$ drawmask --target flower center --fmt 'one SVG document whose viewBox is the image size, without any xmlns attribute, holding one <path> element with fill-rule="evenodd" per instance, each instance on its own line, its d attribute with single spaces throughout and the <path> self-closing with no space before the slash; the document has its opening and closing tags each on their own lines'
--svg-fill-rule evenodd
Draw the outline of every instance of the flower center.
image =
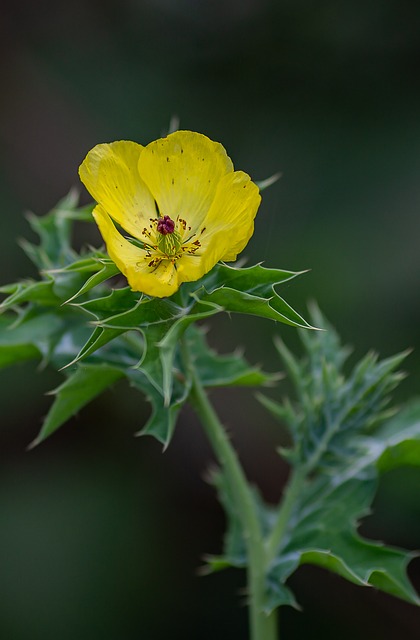
<svg viewBox="0 0 420 640">
<path fill-rule="evenodd" d="M 157 224 L 157 230 L 160 234 L 164 235 L 171 234 L 173 233 L 175 228 L 175 224 L 173 220 L 167 215 L 166 214 L 163 218 L 159 218 Z"/>
<path fill-rule="evenodd" d="M 158 218 L 150 218 L 149 228 L 144 228 L 142 234 L 144 238 L 143 247 L 146 251 L 145 259 L 149 261 L 148 266 L 155 269 L 163 260 L 168 260 L 174 264 L 185 254 L 194 255 L 201 246 L 200 242 L 196 237 L 195 233 L 191 234 L 191 227 L 187 225 L 186 221 L 178 216 L 175 221 L 167 214 Z M 206 230 L 202 228 L 200 235 Z"/>
</svg>

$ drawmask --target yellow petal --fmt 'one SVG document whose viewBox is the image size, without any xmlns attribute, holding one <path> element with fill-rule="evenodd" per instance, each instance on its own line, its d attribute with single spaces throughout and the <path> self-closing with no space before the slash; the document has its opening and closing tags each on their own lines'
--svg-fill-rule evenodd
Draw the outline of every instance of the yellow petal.
<svg viewBox="0 0 420 640">
<path fill-rule="evenodd" d="M 180 215 L 194 231 L 201 225 L 214 199 L 220 179 L 229 172 L 233 172 L 233 165 L 222 145 L 214 142 L 202 134 L 186 131 L 178 131 L 165 138 L 153 142 L 146 146 L 141 153 L 138 165 L 140 175 L 157 201 L 161 215 L 168 215 L 174 220 Z"/>
<path fill-rule="evenodd" d="M 98 205 L 92 212 L 107 247 L 108 254 L 120 270 L 126 277 L 132 289 L 151 296 L 162 297 L 170 296 L 179 288 L 179 284 L 176 269 L 170 261 L 163 261 L 153 270 L 148 266 L 150 261 L 144 250 L 134 245 L 124 238 L 117 230 L 108 214 L 102 206 Z"/>
<path fill-rule="evenodd" d="M 183 282 L 197 280 L 210 270 L 219 260 L 233 261 L 244 248 L 253 234 L 255 217 L 261 200 L 258 187 L 254 184 L 246 173 L 238 171 L 224 176 L 220 181 L 215 198 L 203 223 L 206 231 L 200 236 L 201 248 L 193 255 L 184 255 L 177 264 L 179 280 Z"/>
<path fill-rule="evenodd" d="M 155 204 L 152 195 L 138 174 L 138 161 L 143 147 L 136 143 L 128 141 L 119 141 L 108 144 L 100 144 L 94 147 L 87 155 L 79 169 L 79 175 L 86 188 L 97 202 L 102 205 L 109 215 L 134 237 L 141 239 L 141 232 L 149 222 L 149 218 L 156 216 Z"/>
<path fill-rule="evenodd" d="M 236 260 L 237 255 L 243 251 L 254 232 L 254 220 L 261 201 L 261 196 L 257 186 L 245 172 L 238 171 L 227 176 L 220 182 L 217 195 L 205 222 L 213 230 L 219 215 L 219 207 L 222 211 L 225 233 L 229 239 L 226 250 L 217 260 L 231 261 Z"/>
</svg>

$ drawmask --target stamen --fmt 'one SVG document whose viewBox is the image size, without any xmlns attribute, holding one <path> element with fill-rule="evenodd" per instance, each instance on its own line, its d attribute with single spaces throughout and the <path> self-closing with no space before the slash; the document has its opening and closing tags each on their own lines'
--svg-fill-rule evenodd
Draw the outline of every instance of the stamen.
<svg viewBox="0 0 420 640">
<path fill-rule="evenodd" d="M 195 233 L 189 234 L 185 234 L 186 230 L 190 233 L 191 229 L 186 220 L 177 215 L 175 222 L 169 215 L 164 215 L 157 218 L 150 218 L 150 223 L 149 228 L 145 227 L 141 232 L 144 238 L 143 243 L 143 247 L 145 251 L 145 259 L 149 268 L 156 270 L 163 261 L 170 261 L 176 268 L 176 263 L 183 255 L 187 254 L 194 257 L 201 246 L 200 242 L 196 237 Z M 206 230 L 203 227 L 200 232 L 200 236 Z M 184 234 L 188 236 L 185 240 L 181 240 Z"/>
</svg>

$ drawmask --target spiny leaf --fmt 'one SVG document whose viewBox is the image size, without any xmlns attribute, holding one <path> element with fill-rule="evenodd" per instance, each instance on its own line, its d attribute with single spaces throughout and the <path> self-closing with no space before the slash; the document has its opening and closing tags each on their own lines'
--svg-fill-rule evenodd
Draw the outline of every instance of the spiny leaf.
<svg viewBox="0 0 420 640">
<path fill-rule="evenodd" d="M 209 481 L 216 488 L 219 500 L 223 507 L 227 515 L 227 524 L 223 547 L 223 556 L 208 556 L 209 563 L 208 572 L 229 567 L 236 567 L 241 568 L 247 566 L 247 555 L 246 546 L 243 534 L 243 529 L 237 502 L 235 499 L 232 488 L 225 475 L 221 470 L 215 470 L 210 474 Z"/>
<path fill-rule="evenodd" d="M 300 564 L 311 563 L 324 567 L 361 586 L 373 586 L 417 605 L 419 600 L 406 575 L 406 568 L 414 554 L 362 538 L 357 531 L 360 519 L 368 514 L 377 488 L 378 473 L 403 464 L 420 465 L 420 400 L 413 402 L 391 419 L 387 418 L 389 394 L 402 377 L 395 370 L 408 354 L 404 353 L 381 361 L 373 354 L 367 354 L 347 377 L 342 370 L 348 351 L 342 347 L 337 335 L 329 327 L 327 331 L 315 333 L 301 332 L 307 356 L 299 361 L 280 343 L 276 344 L 297 389 L 298 402 L 294 406 L 288 401 L 282 406 L 272 400 L 264 399 L 264 403 L 273 414 L 289 424 L 295 439 L 295 450 L 289 460 L 306 479 L 292 511 L 267 577 L 268 600 L 279 605 L 287 603 L 276 593 L 276 584 L 283 586 L 286 579 Z M 319 326 L 328 326 L 318 311 L 313 319 Z M 290 558 L 290 563 L 286 572 L 284 558 Z"/>
<path fill-rule="evenodd" d="M 103 364 L 97 365 L 80 365 L 75 372 L 70 375 L 67 380 L 54 391 L 55 399 L 53 404 L 44 422 L 39 434 L 30 446 L 31 449 L 43 441 L 53 433 L 74 414 L 113 383 L 124 375 L 124 372 L 119 368 Z"/>
<path fill-rule="evenodd" d="M 259 264 L 248 268 L 230 267 L 223 264 L 217 264 L 212 271 L 199 281 L 199 287 L 192 289 L 190 294 L 196 299 L 215 303 L 228 312 L 235 312 L 259 316 L 291 325 L 304 328 L 311 328 L 309 324 L 289 305 L 278 295 L 274 287 L 303 273 L 287 271 L 276 269 L 266 269 Z"/>
<path fill-rule="evenodd" d="M 101 327 L 96 327 L 93 331 L 88 339 L 72 361 L 67 362 L 63 369 L 72 366 L 85 359 L 89 356 L 93 354 L 113 340 L 123 334 L 125 330 L 111 329 L 104 329 Z"/>
<path fill-rule="evenodd" d="M 6 310 L 27 302 L 35 302 L 44 306 L 56 306 L 59 302 L 59 298 L 55 294 L 53 290 L 53 280 L 46 281 L 24 281 L 10 285 L 4 286 L 0 288 L 0 293 L 5 293 L 9 295 L 0 305 L 0 313 Z"/>
<path fill-rule="evenodd" d="M 124 316 L 125 311 L 131 312 L 139 303 L 139 294 L 135 294 L 128 286 L 121 289 L 113 290 L 105 296 L 89 300 L 79 303 L 71 303 L 70 307 L 85 312 L 92 317 L 96 318 L 97 322 L 89 336 L 75 357 L 71 361 L 66 363 L 67 367 L 75 364 L 93 354 L 103 347 L 123 334 L 129 329 L 122 328 L 112 328 L 98 325 L 101 320 L 114 317 Z"/>
<path fill-rule="evenodd" d="M 359 442 L 358 453 L 341 468 L 336 468 L 334 474 L 320 474 L 316 477 L 309 479 L 296 504 L 277 555 L 268 574 L 267 583 L 273 585 L 278 580 L 283 583 L 300 564 L 316 564 L 336 573 L 360 586 L 373 586 L 415 604 L 419 604 L 419 600 L 406 575 L 407 565 L 413 557 L 412 553 L 386 546 L 382 544 L 363 539 L 356 531 L 359 519 L 368 514 L 377 486 L 377 472 L 391 468 L 396 460 L 393 455 L 396 449 L 399 453 L 402 444 L 413 441 L 420 444 L 420 401 L 408 408 L 398 417 L 394 419 L 372 438 L 365 438 L 363 449 Z M 295 558 L 288 573 L 278 573 L 278 565 L 284 557 Z M 416 459 L 409 454 L 409 463 L 420 465 L 420 449 L 417 445 Z M 399 465 L 407 462 L 405 448 L 401 456 L 397 456 Z"/>
<path fill-rule="evenodd" d="M 137 436 L 149 435 L 154 437 L 163 444 L 165 449 L 169 444 L 173 435 L 179 413 L 182 407 L 185 403 L 188 397 L 191 386 L 191 381 L 188 375 L 176 380 L 172 391 L 172 395 L 168 405 L 164 405 L 162 394 L 150 380 L 144 369 L 128 369 L 126 374 L 132 385 L 144 393 L 152 406 L 152 412 L 150 417 L 146 424 L 137 432 Z"/>
<path fill-rule="evenodd" d="M 162 368 L 162 388 L 165 405 L 169 403 L 172 391 L 173 375 L 173 366 L 175 355 L 179 342 L 187 328 L 194 322 L 205 319 L 221 311 L 215 304 L 196 304 L 194 308 L 194 313 L 190 313 L 172 323 L 170 327 L 158 344 L 159 352 Z"/>
<path fill-rule="evenodd" d="M 97 325 L 105 328 L 120 329 L 124 330 L 133 329 L 137 329 L 143 325 L 148 326 L 152 324 L 174 320 L 184 314 L 184 310 L 174 303 L 169 299 L 165 299 L 141 297 L 135 305 L 135 306 L 121 313 L 118 313 L 98 321 Z"/>
<path fill-rule="evenodd" d="M 220 287 L 227 286 L 238 291 L 243 291 L 251 294 L 265 296 L 263 297 L 272 296 L 274 286 L 291 280 L 306 272 L 296 272 L 285 270 L 263 267 L 260 263 L 249 267 L 239 267 L 231 266 L 221 263 L 215 266 L 210 273 L 202 279 L 201 283 L 207 292 L 211 293 Z"/>
<path fill-rule="evenodd" d="M 161 402 L 164 403 L 163 376 L 163 371 L 159 344 L 171 327 L 171 322 L 162 322 L 154 324 L 149 327 L 141 329 L 145 345 L 142 357 L 135 368 L 142 373 L 161 396 Z"/>
<path fill-rule="evenodd" d="M 293 422 L 294 416 L 293 411 L 290 404 L 285 402 L 284 403 L 280 403 L 272 399 L 267 397 L 262 394 L 257 394 L 257 398 L 266 409 L 276 418 L 282 421 L 286 421 L 289 424 Z"/>
<path fill-rule="evenodd" d="M 370 433 L 386 419 L 392 411 L 388 406 L 391 392 L 404 376 L 395 371 L 406 356 L 407 352 L 379 361 L 376 355 L 371 353 L 364 357 L 346 378 L 343 367 L 350 350 L 342 346 L 336 333 L 316 309 L 313 320 L 326 330 L 317 332 L 299 331 L 307 355 L 299 361 L 279 339 L 274 342 L 296 389 L 297 401 L 293 404 L 287 400 L 287 419 L 302 463 L 310 465 L 312 470 L 318 469 L 323 465 L 328 466 L 341 464 L 340 460 L 348 455 L 352 456 L 359 436 Z"/>
<path fill-rule="evenodd" d="M 48 269 L 63 266 L 73 261 L 77 256 L 71 247 L 71 222 L 76 214 L 75 210 L 77 206 L 78 196 L 73 190 L 63 199 L 58 204 L 50 213 L 42 217 L 38 217 L 32 214 L 28 214 L 28 219 L 32 228 L 40 238 L 40 244 L 36 246 L 26 242 L 21 244 L 28 256 L 36 265 L 39 269 Z"/>
<path fill-rule="evenodd" d="M 128 287 L 118 289 L 114 289 L 104 295 L 98 296 L 79 303 L 71 302 L 71 306 L 81 310 L 92 316 L 98 321 L 102 320 L 105 321 L 108 319 L 131 310 L 135 308 L 141 298 L 141 294 L 134 292 Z"/>
<path fill-rule="evenodd" d="M 262 371 L 257 367 L 253 367 L 248 364 L 240 352 L 227 355 L 219 355 L 206 344 L 205 332 L 201 327 L 193 326 L 188 329 L 186 334 L 186 338 L 190 352 L 193 356 L 194 360 L 194 365 L 197 370 L 200 380 L 205 387 L 244 386 L 267 386 L 271 385 L 280 378 L 278 374 L 268 374 Z"/>
<path fill-rule="evenodd" d="M 287 303 L 274 292 L 270 298 L 264 298 L 260 296 L 252 295 L 246 292 L 236 290 L 225 286 L 219 288 L 208 294 L 200 294 L 200 299 L 204 301 L 211 302 L 220 306 L 224 311 L 240 313 L 262 317 L 297 327 L 311 328 L 309 324 Z"/>
<path fill-rule="evenodd" d="M 4 367 L 8 364 L 13 364 L 13 354 L 15 354 L 17 359 L 21 360 L 24 354 L 34 357 L 41 357 L 47 362 L 56 344 L 65 330 L 65 320 L 59 316 L 50 311 L 42 309 L 40 313 L 27 313 L 24 318 L 18 318 L 18 320 L 13 322 L 10 316 L 1 317 L 0 328 L 0 350 L 3 354 L 2 359 Z"/>
<path fill-rule="evenodd" d="M 94 273 L 101 269 L 103 264 L 115 264 L 108 258 L 107 254 L 99 250 L 94 249 L 86 255 L 82 255 L 68 265 L 47 271 L 52 274 L 59 273 L 76 272 L 88 274 L 89 273 Z"/>
<path fill-rule="evenodd" d="M 0 368 L 6 367 L 17 362 L 36 359 L 41 356 L 39 349 L 35 346 L 31 335 L 29 338 L 20 332 L 17 333 L 10 329 L 12 328 L 15 318 L 5 315 L 0 317 Z"/>
<path fill-rule="evenodd" d="M 407 566 L 414 554 L 408 553 L 376 543 L 365 540 L 356 534 L 347 533 L 335 535 L 333 551 L 328 548 L 310 550 L 302 553 L 300 557 L 300 564 L 312 564 L 320 566 L 329 570 L 360 586 L 372 586 L 414 604 L 420 604 L 419 600 L 407 578 L 406 572 Z M 325 546 L 326 540 L 322 540 Z"/>
<path fill-rule="evenodd" d="M 102 255 L 98 251 L 91 255 L 91 256 L 78 260 L 63 268 L 49 271 L 48 273 L 51 277 L 56 278 L 60 275 L 64 275 L 68 273 L 93 273 L 83 284 L 66 302 L 69 303 L 86 293 L 95 287 L 119 273 L 119 270 L 113 262 Z"/>
</svg>

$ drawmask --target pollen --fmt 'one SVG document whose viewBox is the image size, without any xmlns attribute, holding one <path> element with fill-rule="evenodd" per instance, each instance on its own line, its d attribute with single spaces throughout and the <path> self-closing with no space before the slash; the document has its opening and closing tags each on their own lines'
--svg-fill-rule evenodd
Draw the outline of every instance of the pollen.
<svg viewBox="0 0 420 640">
<path fill-rule="evenodd" d="M 144 257 L 147 262 L 147 266 L 153 271 L 164 261 L 170 261 L 175 267 L 177 262 L 184 254 L 196 255 L 201 246 L 201 242 L 197 238 L 195 233 L 191 234 L 191 227 L 186 220 L 178 215 L 175 221 L 167 214 L 158 218 L 149 218 L 150 223 L 149 228 L 144 227 L 141 233 L 143 237 L 143 248 L 146 252 Z M 206 228 L 202 228 L 200 235 L 201 235 Z"/>
</svg>

